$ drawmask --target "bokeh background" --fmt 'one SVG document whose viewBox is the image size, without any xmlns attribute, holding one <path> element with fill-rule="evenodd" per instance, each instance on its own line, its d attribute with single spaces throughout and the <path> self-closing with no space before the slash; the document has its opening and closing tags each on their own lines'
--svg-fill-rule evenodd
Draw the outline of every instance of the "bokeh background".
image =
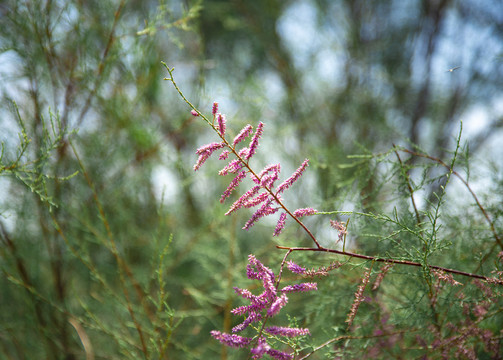
<svg viewBox="0 0 503 360">
<path fill-rule="evenodd" d="M 499 1 L 412 0 L 212 1 L 79 1 L 4 1 L 0 2 L 0 138 L 2 142 L 0 181 L 1 268 L 0 287 L 0 352 L 5 359 L 239 358 L 238 352 L 228 352 L 209 336 L 210 329 L 229 330 L 233 321 L 227 311 L 238 303 L 231 286 L 249 286 L 244 276 L 247 255 L 253 253 L 274 269 L 283 254 L 275 250 L 275 244 L 308 245 L 308 239 L 297 229 L 288 230 L 283 238 L 272 239 L 274 220 L 259 223 L 247 232 L 241 230 L 250 212 L 224 217 L 227 207 L 218 201 L 229 180 L 216 176 L 221 163 L 211 159 L 197 174 L 192 169 L 196 148 L 216 139 L 210 128 L 189 113 L 190 109 L 176 93 L 161 62 L 175 68 L 174 77 L 187 98 L 201 111 L 210 115 L 213 101 L 218 101 L 230 132 L 236 134 L 243 125 L 264 122 L 266 127 L 259 154 L 254 158 L 257 168 L 280 160 L 285 178 L 306 158 L 312 159 L 305 178 L 284 197 L 292 208 L 311 206 L 319 210 L 376 211 L 393 209 L 399 188 L 376 174 L 389 170 L 389 164 L 355 163 L 348 155 L 384 153 L 397 144 L 448 161 L 463 123 L 461 141 L 468 177 L 500 229 L 503 179 L 503 3 Z M 303 320 L 322 328 L 321 335 L 345 320 L 353 290 L 327 279 L 327 292 L 319 296 L 324 303 L 335 302 L 332 308 L 308 306 L 310 295 L 292 307 Z M 452 234 L 486 241 L 492 235 L 460 182 L 452 184 L 450 211 L 457 223 L 476 224 L 469 233 L 464 227 Z M 421 171 L 420 167 L 411 172 L 418 179 L 418 207 L 426 210 L 443 180 L 422 184 L 420 179 L 439 175 L 438 168 Z M 325 244 L 337 237 L 326 229 L 328 219 L 309 222 Z M 376 250 L 362 240 L 355 222 L 350 241 L 354 249 Z M 477 255 L 494 255 L 493 241 L 478 247 Z M 328 264 L 331 258 L 308 258 L 315 265 Z M 459 247 L 457 251 L 476 254 L 471 248 Z M 346 298 L 330 300 L 336 290 Z"/>
</svg>

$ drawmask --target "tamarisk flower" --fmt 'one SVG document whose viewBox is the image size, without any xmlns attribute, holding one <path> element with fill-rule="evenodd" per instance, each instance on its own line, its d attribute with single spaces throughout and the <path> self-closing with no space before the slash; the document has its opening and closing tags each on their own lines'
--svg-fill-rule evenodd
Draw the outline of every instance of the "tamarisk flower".
<svg viewBox="0 0 503 360">
<path fill-rule="evenodd" d="M 331 227 L 338 231 L 338 242 L 341 242 L 347 233 L 346 225 L 344 223 L 334 220 L 330 220 L 330 223 Z"/>
<path fill-rule="evenodd" d="M 214 102 L 213 105 L 212 110 L 212 114 L 213 116 L 217 116 L 218 110 L 218 102 Z"/>
<path fill-rule="evenodd" d="M 432 270 L 432 274 L 440 281 L 442 281 L 448 283 L 452 285 L 462 285 L 461 283 L 453 279 L 453 276 L 442 271 L 438 270 Z"/>
<path fill-rule="evenodd" d="M 288 261 L 287 266 L 290 271 L 297 274 L 304 274 L 306 273 L 306 269 L 298 265 L 292 261 Z"/>
<path fill-rule="evenodd" d="M 226 120 L 225 115 L 219 113 L 218 115 L 217 113 L 217 118 L 219 129 L 219 131 L 222 137 L 226 136 L 225 135 L 226 127 Z"/>
<path fill-rule="evenodd" d="M 271 318 L 278 314 L 288 301 L 287 293 L 317 290 L 317 283 L 303 283 L 286 286 L 277 291 L 278 286 L 274 272 L 264 265 L 253 255 L 248 255 L 248 262 L 246 274 L 249 279 L 258 280 L 262 280 L 263 291 L 260 295 L 255 295 L 247 289 L 243 289 L 234 287 L 235 293 L 239 295 L 251 303 L 248 305 L 240 306 L 231 310 L 231 314 L 247 316 L 243 322 L 232 329 L 232 334 L 228 334 L 217 331 L 211 331 L 210 334 L 224 345 L 235 348 L 251 347 L 254 338 L 244 337 L 236 334 L 246 329 L 250 324 L 262 321 L 266 318 Z M 309 329 L 305 328 L 297 328 L 273 326 L 264 327 L 264 334 L 259 335 L 254 346 L 250 350 L 253 359 L 257 359 L 261 358 L 266 354 L 275 359 L 293 359 L 293 355 L 272 348 L 267 342 L 266 336 L 281 336 L 290 338 L 301 336 L 310 335 Z M 289 261 L 288 268 L 293 272 L 297 272 L 302 268 L 294 263 Z"/>
<path fill-rule="evenodd" d="M 253 130 L 253 128 L 250 124 L 246 125 L 234 139 L 232 145 L 234 147 L 251 134 Z"/>
<path fill-rule="evenodd" d="M 241 208 L 247 208 L 258 207 L 242 228 L 247 230 L 263 217 L 274 214 L 281 209 L 286 210 L 280 214 L 273 236 L 278 236 L 284 228 L 288 214 L 296 218 L 316 214 L 316 210 L 312 208 L 301 208 L 292 213 L 287 210 L 282 203 L 281 194 L 295 183 L 307 168 L 309 160 L 305 159 L 293 174 L 277 187 L 275 183 L 279 178 L 281 168 L 280 164 L 271 164 L 267 166 L 260 172 L 253 171 L 249 164 L 249 160 L 256 154 L 265 124 L 260 121 L 255 131 L 251 125 L 244 126 L 231 142 L 226 139 L 226 116 L 218 112 L 218 103 L 214 102 L 212 110 L 213 120 L 210 124 L 220 136 L 223 142 L 215 142 L 203 146 L 195 152 L 199 157 L 193 169 L 198 170 L 211 155 L 217 150 L 223 149 L 219 156 L 219 160 L 228 160 L 227 164 L 219 171 L 219 175 L 224 176 L 230 174 L 236 174 L 222 195 L 220 201 L 224 202 L 248 175 L 255 185 L 235 201 L 226 213 L 228 215 Z M 244 140 L 252 135 L 248 146 L 237 148 Z M 201 115 L 197 110 L 191 110 L 194 116 Z M 228 159 L 231 154 L 236 155 L 235 159 Z"/>
<path fill-rule="evenodd" d="M 350 311 L 346 320 L 347 323 L 349 328 L 351 326 L 356 315 L 358 309 L 362 301 L 364 300 L 363 293 L 369 281 L 370 276 L 371 272 L 370 270 L 367 270 L 364 274 L 362 278 L 361 284 L 359 286 L 355 294 L 355 298 Z"/>
<path fill-rule="evenodd" d="M 294 216 L 299 217 L 307 216 L 312 215 L 318 211 L 312 208 L 302 208 L 294 211 Z"/>
<path fill-rule="evenodd" d="M 377 290 L 388 271 L 393 267 L 393 264 L 391 263 L 387 263 L 381 267 L 379 274 L 377 276 L 372 288 L 372 290 Z"/>
<path fill-rule="evenodd" d="M 287 215 L 286 213 L 282 213 L 277 223 L 273 236 L 277 236 L 281 233 L 285 226 L 286 217 Z"/>
<path fill-rule="evenodd" d="M 199 156 L 199 157 L 196 164 L 194 165 L 194 169 L 195 171 L 199 169 L 204 163 L 215 151 L 224 147 L 226 145 L 223 143 L 218 143 L 214 142 L 206 145 L 198 149 L 197 148 L 196 154 L 200 155 Z"/>
</svg>

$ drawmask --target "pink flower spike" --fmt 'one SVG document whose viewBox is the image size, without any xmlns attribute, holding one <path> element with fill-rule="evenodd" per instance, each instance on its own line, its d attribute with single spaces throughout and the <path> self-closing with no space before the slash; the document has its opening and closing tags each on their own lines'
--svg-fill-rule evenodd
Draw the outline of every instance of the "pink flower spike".
<svg viewBox="0 0 503 360">
<path fill-rule="evenodd" d="M 219 341 L 223 344 L 229 346 L 229 347 L 238 348 L 246 347 L 252 340 L 252 338 L 248 338 L 233 334 L 233 335 L 226 334 L 219 331 L 211 331 L 210 333 L 215 339 Z"/>
<path fill-rule="evenodd" d="M 294 337 L 306 335 L 310 335 L 310 333 L 309 329 L 305 328 L 293 328 L 287 327 L 272 326 L 270 327 L 264 328 L 266 332 L 273 335 L 276 335 L 288 337 Z"/>
<path fill-rule="evenodd" d="M 252 176 L 252 180 L 257 184 L 261 184 L 263 187 L 265 182 L 269 182 L 271 181 L 263 178 L 271 172 L 273 173 L 272 175 L 276 181 L 277 177 L 278 178 L 280 171 L 280 165 L 279 163 L 277 164 L 273 164 L 269 165 L 262 170 L 257 176 L 258 177 Z M 268 179 L 272 177 L 269 175 Z"/>
<path fill-rule="evenodd" d="M 273 236 L 279 236 L 282 231 L 284 228 L 287 214 L 286 213 L 282 213 L 277 223 Z M 305 269 L 304 270 L 305 272 Z"/>
<path fill-rule="evenodd" d="M 244 227 L 243 228 L 244 230 L 248 230 L 257 221 L 261 218 L 275 213 L 275 212 L 280 209 L 276 208 L 272 208 L 270 207 L 271 201 L 271 199 L 263 204 L 261 208 L 258 209 L 246 223 Z"/>
<path fill-rule="evenodd" d="M 338 242 L 342 241 L 344 237 L 347 233 L 346 227 L 344 223 L 336 221 L 337 220 L 330 220 L 330 224 L 332 228 L 333 228 L 339 232 L 338 237 Z"/>
<path fill-rule="evenodd" d="M 251 158 L 255 153 L 258 146 L 258 142 L 263 132 L 264 123 L 260 122 L 258 123 L 257 129 L 250 143 L 249 150 L 248 154 L 247 154 L 245 159 L 247 160 Z"/>
<path fill-rule="evenodd" d="M 288 301 L 288 299 L 286 295 L 284 294 L 282 295 L 276 299 L 268 310 L 267 313 L 268 316 L 271 317 L 275 316 L 281 309 L 281 308 L 285 306 Z"/>
<path fill-rule="evenodd" d="M 238 156 L 242 158 L 246 158 L 249 152 L 249 148 L 245 147 L 246 148 L 243 148 L 239 151 Z"/>
<path fill-rule="evenodd" d="M 357 290 L 355 294 L 355 298 L 352 305 L 351 309 L 345 322 L 347 322 L 349 327 L 350 326 L 351 326 L 356 315 L 358 309 L 362 301 L 364 300 L 363 293 L 369 281 L 371 271 L 367 270 L 364 274 L 361 280 L 361 284 L 359 285 Z"/>
<path fill-rule="evenodd" d="M 267 343 L 263 337 L 260 337 L 258 340 L 257 346 L 251 349 L 250 352 L 255 355 L 253 355 L 252 359 L 258 359 L 262 358 L 264 354 L 268 352 L 271 348 Z"/>
<path fill-rule="evenodd" d="M 242 207 L 249 198 L 253 196 L 260 190 L 260 186 L 257 185 L 250 189 L 237 200 L 233 203 L 229 209 L 224 215 L 228 215 Z"/>
<path fill-rule="evenodd" d="M 298 169 L 287 179 L 281 184 L 278 186 L 277 190 L 277 194 L 281 193 L 282 192 L 292 186 L 294 182 L 298 180 L 308 165 L 309 160 L 305 159 L 304 161 Z"/>
<path fill-rule="evenodd" d="M 312 208 L 301 208 L 296 210 L 295 210 L 293 214 L 296 217 L 300 217 L 312 215 L 316 213 L 318 211 Z"/>
<path fill-rule="evenodd" d="M 191 115 L 195 116 L 193 117 L 198 117 L 199 115 L 199 113 L 195 110 L 191 110 Z"/>
<path fill-rule="evenodd" d="M 265 201 L 268 199 L 269 193 L 267 192 L 262 192 L 262 193 L 256 196 L 255 198 L 245 201 L 242 206 L 246 208 L 250 208 L 256 206 Z"/>
<path fill-rule="evenodd" d="M 298 265 L 292 261 L 288 261 L 287 264 L 288 269 L 292 272 L 298 274 L 304 274 L 306 271 L 306 269 Z"/>
<path fill-rule="evenodd" d="M 246 176 L 246 171 L 241 171 L 231 182 L 227 188 L 224 192 L 221 197 L 220 202 L 223 203 L 225 199 L 231 195 L 231 194 L 238 186 Z"/>
<path fill-rule="evenodd" d="M 254 322 L 260 321 L 262 317 L 261 314 L 257 313 L 251 313 L 248 317 L 244 322 L 232 328 L 232 332 L 234 333 L 242 331 L 248 327 L 248 325 Z"/>
<path fill-rule="evenodd" d="M 293 355 L 271 348 L 267 352 L 268 355 L 277 360 L 291 360 L 294 358 Z"/>
<path fill-rule="evenodd" d="M 301 292 L 308 291 L 317 290 L 317 283 L 300 283 L 302 284 L 297 284 L 291 285 L 284 287 L 281 291 L 282 293 Z"/>
<path fill-rule="evenodd" d="M 217 114 L 218 110 L 218 102 L 214 102 L 213 104 L 212 111 L 212 115 L 215 116 Z"/>
<path fill-rule="evenodd" d="M 203 154 L 199 156 L 197 161 L 193 168 L 195 172 L 196 171 L 204 164 L 204 163 L 209 157 L 210 155 L 206 153 Z"/>
<path fill-rule="evenodd" d="M 222 176 L 226 175 L 229 173 L 237 173 L 243 166 L 243 164 L 238 160 L 240 159 L 236 159 L 230 162 L 230 163 L 221 170 L 219 171 L 219 175 Z"/>
<path fill-rule="evenodd" d="M 224 150 L 219 156 L 219 160 L 226 160 L 228 157 L 230 153 L 230 151 L 228 150 Z"/>
<path fill-rule="evenodd" d="M 215 151 L 225 146 L 225 143 L 219 142 L 214 142 L 209 144 L 208 144 L 201 147 L 196 150 L 196 154 L 200 155 L 204 153 L 210 153 L 210 155 Z"/>
<path fill-rule="evenodd" d="M 222 137 L 226 136 L 225 135 L 226 127 L 226 120 L 225 115 L 223 115 L 219 113 L 218 115 L 217 113 L 217 118 L 219 129 L 219 131 Z"/>
<path fill-rule="evenodd" d="M 250 135 L 253 129 L 253 127 L 249 124 L 245 126 L 238 135 L 234 138 L 233 143 L 233 147 L 234 147 L 243 140 Z"/>
<path fill-rule="evenodd" d="M 223 143 L 218 143 L 214 142 L 203 146 L 199 148 L 196 152 L 199 156 L 198 160 L 194 166 L 194 170 L 197 171 L 212 154 L 215 151 L 225 146 L 225 144 Z"/>
</svg>

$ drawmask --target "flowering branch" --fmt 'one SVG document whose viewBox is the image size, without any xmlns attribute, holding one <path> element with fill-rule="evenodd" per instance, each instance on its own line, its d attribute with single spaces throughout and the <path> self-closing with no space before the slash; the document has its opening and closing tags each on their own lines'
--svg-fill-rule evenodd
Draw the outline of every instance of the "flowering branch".
<svg viewBox="0 0 503 360">
<path fill-rule="evenodd" d="M 280 209 L 284 212 L 280 217 L 274 235 L 279 235 L 285 224 L 286 214 L 297 222 L 320 249 L 321 247 L 317 240 L 311 232 L 302 222 L 299 218 L 317 213 L 311 208 L 299 209 L 292 213 L 282 202 L 281 194 L 295 183 L 300 177 L 308 165 L 307 158 L 291 176 L 275 189 L 274 184 L 280 173 L 280 164 L 269 165 L 258 175 L 249 165 L 249 161 L 256 152 L 259 144 L 259 140 L 263 132 L 264 123 L 260 122 L 248 146 L 238 150 L 237 146 L 253 133 L 253 127 L 249 124 L 244 127 L 231 143 L 226 138 L 225 116 L 218 113 L 218 104 L 214 103 L 212 110 L 213 122 L 204 116 L 183 94 L 176 83 L 173 77 L 174 68 L 169 68 L 163 61 L 163 64 L 170 75 L 163 80 L 171 81 L 177 91 L 183 99 L 191 108 L 191 115 L 200 117 L 209 124 L 218 135 L 222 141 L 218 143 L 207 144 L 196 151 L 199 156 L 193 170 L 198 170 L 211 155 L 218 150 L 225 148 L 218 158 L 224 160 L 228 158 L 228 154 L 232 153 L 236 158 L 228 163 L 218 174 L 222 175 L 238 173 L 222 196 L 221 201 L 225 200 L 244 178 L 247 172 L 251 179 L 256 185 L 238 199 L 230 208 L 226 215 L 242 207 L 248 207 L 261 206 L 252 216 L 245 225 L 243 229 L 247 230 L 262 217 L 274 214 Z M 260 190 L 265 191 L 257 195 Z"/>
<path fill-rule="evenodd" d="M 235 287 L 235 292 L 245 299 L 249 301 L 250 305 L 239 306 L 230 312 L 235 315 L 242 315 L 246 317 L 244 321 L 232 329 L 232 334 L 228 334 L 215 330 L 210 333 L 215 339 L 227 346 L 234 348 L 250 348 L 250 353 L 253 359 L 258 359 L 267 354 L 273 358 L 281 360 L 293 359 L 293 355 L 273 348 L 268 343 L 268 337 L 275 337 L 279 336 L 289 338 L 310 335 L 309 329 L 305 328 L 298 328 L 274 326 L 265 326 L 268 319 L 277 315 L 283 307 L 287 304 L 288 300 L 287 294 L 295 292 L 303 292 L 317 290 L 317 283 L 305 283 L 290 285 L 279 289 L 282 269 L 287 257 L 290 252 L 285 255 L 282 263 L 280 273 L 277 280 L 272 270 L 265 266 L 253 255 L 248 255 L 247 275 L 248 279 L 262 280 L 262 285 L 264 290 L 261 294 L 257 295 L 252 294 L 249 290 Z M 254 338 L 246 337 L 236 334 L 243 331 L 250 325 L 257 322 L 262 322 L 262 326 L 258 333 Z M 296 269 L 301 267 L 291 262 Z"/>
<path fill-rule="evenodd" d="M 333 253 L 345 256 L 353 257 L 371 261 L 381 262 L 393 264 L 407 265 L 409 266 L 424 267 L 425 265 L 418 262 L 388 258 L 384 258 L 354 253 L 321 247 L 317 248 L 299 247 L 289 247 L 276 245 L 276 248 L 291 251 L 301 251 L 324 252 Z M 433 265 L 426 265 L 426 267 L 432 270 L 437 270 L 449 273 L 470 277 L 484 280 L 490 283 L 503 285 L 503 280 L 497 278 L 484 276 L 467 272 L 442 267 Z"/>
<path fill-rule="evenodd" d="M 243 228 L 247 230 L 261 218 L 273 214 L 282 209 L 283 213 L 279 217 L 274 233 L 275 236 L 279 235 L 285 226 L 286 214 L 295 220 L 315 243 L 316 248 L 276 246 L 280 249 L 285 249 L 291 251 L 307 251 L 326 252 L 373 261 L 422 267 L 439 270 L 449 273 L 481 279 L 492 283 L 503 284 L 503 280 L 433 265 L 426 265 L 418 262 L 364 255 L 322 247 L 313 234 L 301 221 L 300 217 L 321 213 L 312 208 L 301 208 L 292 212 L 282 203 L 281 194 L 295 183 L 300 177 L 308 166 L 307 158 L 293 174 L 280 185 L 274 188 L 274 183 L 278 178 L 280 170 L 280 164 L 269 165 L 258 174 L 249 166 L 249 161 L 256 152 L 259 140 L 263 132 L 264 123 L 260 122 L 253 136 L 249 146 L 238 150 L 236 146 L 254 133 L 252 125 L 246 125 L 234 139 L 232 145 L 225 138 L 225 117 L 217 112 L 218 104 L 214 103 L 212 110 L 213 121 L 209 120 L 187 100 L 173 79 L 173 70 L 163 63 L 171 77 L 164 79 L 171 81 L 180 95 L 191 108 L 193 116 L 200 116 L 211 126 L 221 139 L 221 143 L 211 143 L 203 146 L 195 152 L 200 156 L 193 169 L 197 170 L 215 151 L 226 148 L 218 158 L 227 159 L 228 152 L 234 154 L 236 159 L 231 161 L 220 171 L 219 175 L 225 175 L 229 173 L 237 174 L 222 196 L 221 201 L 225 200 L 249 173 L 251 180 L 256 184 L 231 205 L 227 215 L 240 208 L 247 208 L 261 205 L 247 222 Z M 398 150 L 435 161 L 445 167 L 463 182 L 470 192 L 490 225 L 497 243 L 503 246 L 499 237 L 495 232 L 494 225 L 467 182 L 450 166 L 438 158 L 401 148 L 395 147 L 395 154 Z M 342 225 L 333 223 L 331 224 L 337 228 Z M 338 235 L 345 235 L 345 230 Z M 261 194 L 259 190 L 264 190 Z"/>
</svg>

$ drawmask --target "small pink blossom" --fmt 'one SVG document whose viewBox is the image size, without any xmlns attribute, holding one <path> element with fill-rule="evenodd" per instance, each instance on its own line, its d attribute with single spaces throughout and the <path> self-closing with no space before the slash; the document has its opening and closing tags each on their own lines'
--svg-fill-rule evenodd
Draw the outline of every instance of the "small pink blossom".
<svg viewBox="0 0 503 360">
<path fill-rule="evenodd" d="M 219 171 L 219 175 L 222 176 L 226 175 L 229 173 L 236 173 L 240 170 L 242 169 L 243 165 L 238 159 L 234 159 L 236 160 L 233 160 L 221 170 Z"/>
<path fill-rule="evenodd" d="M 221 154 L 219 156 L 219 160 L 226 160 L 228 157 L 230 153 L 230 151 L 228 150 L 223 150 Z"/>
<path fill-rule="evenodd" d="M 214 338 L 222 343 L 230 347 L 236 348 L 240 348 L 245 347 L 253 340 L 250 338 L 244 337 L 237 335 L 233 334 L 233 335 L 222 333 L 219 331 L 215 331 L 215 330 L 210 332 L 210 333 Z"/>
<path fill-rule="evenodd" d="M 242 331 L 248 327 L 251 323 L 260 321 L 262 318 L 261 314 L 253 312 L 252 312 L 242 323 L 234 327 L 233 326 L 232 332 L 234 333 Z"/>
<path fill-rule="evenodd" d="M 298 274 L 304 274 L 306 271 L 306 269 L 298 265 L 292 261 L 288 261 L 287 264 L 288 269 L 292 272 Z"/>
<path fill-rule="evenodd" d="M 293 355 L 287 353 L 274 349 L 269 349 L 267 352 L 268 355 L 277 360 L 291 360 L 293 359 Z"/>
<path fill-rule="evenodd" d="M 233 142 L 233 147 L 234 147 L 251 134 L 253 128 L 250 124 L 246 125 L 234 139 Z"/>
<path fill-rule="evenodd" d="M 357 290 L 355 294 L 355 298 L 350 311 L 346 320 L 348 324 L 348 326 L 351 326 L 356 315 L 358 309 L 362 301 L 364 300 L 363 293 L 369 281 L 370 275 L 371 274 L 370 270 L 367 270 L 364 274 L 362 278 L 361 284 L 359 285 Z"/>
<path fill-rule="evenodd" d="M 229 209 L 224 215 L 228 215 L 242 207 L 248 199 L 252 197 L 260 190 L 260 186 L 257 185 L 250 189 L 237 200 L 233 203 Z"/>
<path fill-rule="evenodd" d="M 225 144 L 223 143 L 219 143 L 215 142 L 203 146 L 199 148 L 196 152 L 199 156 L 198 160 L 194 166 L 194 171 L 197 171 L 204 163 L 213 153 L 215 151 L 225 146 Z"/>
<path fill-rule="evenodd" d="M 267 315 L 271 317 L 276 315 L 286 304 L 288 301 L 287 295 L 283 294 L 274 301 L 274 302 L 268 310 L 267 313 Z"/>
<path fill-rule="evenodd" d="M 452 274 L 448 274 L 443 271 L 437 270 L 432 270 L 433 275 L 439 280 L 450 284 L 453 285 L 463 285 L 459 282 L 454 280 Z"/>
<path fill-rule="evenodd" d="M 247 299 L 251 299 L 253 295 L 248 289 L 243 289 L 235 287 L 234 288 L 235 292 L 240 295 L 244 298 Z"/>
<path fill-rule="evenodd" d="M 198 117 L 199 115 L 199 113 L 195 110 L 191 110 L 191 115 L 195 116 L 193 117 Z"/>
<path fill-rule="evenodd" d="M 264 124 L 265 123 L 259 122 L 255 133 L 250 143 L 249 150 L 249 151 L 245 158 L 247 160 L 251 158 L 255 153 L 258 146 L 259 139 L 262 136 Z"/>
<path fill-rule="evenodd" d="M 266 175 L 271 172 L 275 172 L 273 173 L 279 174 L 280 170 L 280 165 L 279 163 L 277 164 L 271 164 L 267 166 L 259 173 L 257 177 L 253 177 L 252 179 L 256 184 L 260 184 L 262 181 L 261 179 Z"/>
<path fill-rule="evenodd" d="M 293 214 L 296 217 L 300 217 L 312 215 L 316 213 L 318 211 L 312 208 L 301 208 L 296 210 L 295 210 Z"/>
<path fill-rule="evenodd" d="M 271 348 L 267 343 L 263 337 L 259 337 L 256 347 L 252 348 L 250 352 L 253 354 L 252 359 L 258 359 L 263 357 L 263 355 L 267 353 Z"/>
<path fill-rule="evenodd" d="M 291 285 L 284 287 L 281 291 L 282 293 L 301 292 L 315 290 L 317 290 L 317 283 L 300 283 L 302 284 L 297 284 Z"/>
<path fill-rule="evenodd" d="M 222 203 L 224 202 L 226 198 L 230 196 L 231 194 L 238 186 L 246 176 L 246 171 L 242 171 L 237 174 L 237 175 L 231 182 L 227 188 L 222 195 L 220 201 Z"/>
<path fill-rule="evenodd" d="M 235 292 L 250 301 L 250 305 L 242 306 L 232 309 L 231 313 L 235 315 L 242 315 L 247 317 L 243 322 L 232 329 L 232 333 L 237 333 L 243 331 L 252 323 L 262 321 L 266 315 L 269 317 L 275 316 L 287 304 L 288 299 L 285 293 L 278 293 L 276 289 L 276 278 L 274 272 L 259 261 L 253 254 L 248 255 L 247 276 L 251 279 L 262 280 L 263 292 L 259 295 L 254 295 L 250 290 L 238 288 L 234 288 Z M 255 346 L 249 350 L 253 359 L 258 359 L 267 354 L 274 359 L 285 360 L 289 360 L 293 359 L 293 355 L 272 348 L 268 343 L 264 336 L 260 336 Z M 218 331 L 212 331 L 211 335 L 223 344 L 232 347 L 248 347 L 253 340 L 233 334 L 226 334 Z M 263 330 L 271 335 L 287 337 L 290 338 L 310 334 L 308 329 L 271 326 Z M 316 288 L 315 284 L 311 283 L 309 284 L 300 284 L 299 288 Z"/>
<path fill-rule="evenodd" d="M 244 230 L 248 230 L 251 226 L 253 226 L 256 221 L 265 216 L 273 214 L 279 210 L 278 208 L 274 208 L 269 205 L 273 201 L 269 200 L 262 205 L 252 216 L 246 223 L 243 228 Z"/>
<path fill-rule="evenodd" d="M 286 213 L 282 213 L 277 223 L 273 236 L 279 236 L 282 231 L 284 228 L 287 214 Z"/>
<path fill-rule="evenodd" d="M 285 327 L 272 326 L 270 327 L 264 328 L 266 332 L 273 335 L 278 335 L 288 337 L 294 337 L 306 335 L 310 335 L 310 333 L 309 329 L 305 328 L 295 328 Z"/>
<path fill-rule="evenodd" d="M 334 220 L 330 220 L 330 223 L 331 227 L 338 231 L 338 242 L 341 242 L 346 234 L 347 234 L 346 226 L 344 223 Z"/>
<path fill-rule="evenodd" d="M 269 193 L 267 192 L 262 192 L 262 193 L 251 199 L 250 199 L 243 203 L 243 207 L 248 208 L 250 208 L 258 205 L 267 200 L 269 196 Z"/>
<path fill-rule="evenodd" d="M 222 137 L 226 136 L 225 135 L 226 129 L 226 120 L 225 115 L 223 115 L 219 113 L 218 115 L 217 113 L 217 119 L 218 123 L 219 131 Z"/>
<path fill-rule="evenodd" d="M 212 111 L 212 115 L 215 116 L 217 114 L 218 110 L 218 102 L 214 102 L 213 104 Z"/>
<path fill-rule="evenodd" d="M 249 148 L 245 147 L 246 148 L 243 148 L 239 151 L 238 156 L 242 158 L 246 158 L 249 152 Z"/>
<path fill-rule="evenodd" d="M 200 155 L 206 153 L 210 153 L 210 154 L 219 149 L 224 147 L 225 145 L 225 143 L 219 142 L 212 142 L 214 143 L 207 144 L 201 147 L 196 150 L 196 154 Z"/>
<path fill-rule="evenodd" d="M 304 161 L 298 169 L 287 179 L 281 184 L 279 185 L 277 189 L 277 193 L 280 193 L 292 186 L 294 182 L 298 180 L 308 165 L 309 160 L 305 159 Z"/>
<path fill-rule="evenodd" d="M 387 263 L 381 267 L 381 271 L 380 272 L 377 276 L 372 288 L 372 290 L 377 290 L 379 287 L 386 274 L 393 266 L 393 264 L 391 263 Z"/>
</svg>

